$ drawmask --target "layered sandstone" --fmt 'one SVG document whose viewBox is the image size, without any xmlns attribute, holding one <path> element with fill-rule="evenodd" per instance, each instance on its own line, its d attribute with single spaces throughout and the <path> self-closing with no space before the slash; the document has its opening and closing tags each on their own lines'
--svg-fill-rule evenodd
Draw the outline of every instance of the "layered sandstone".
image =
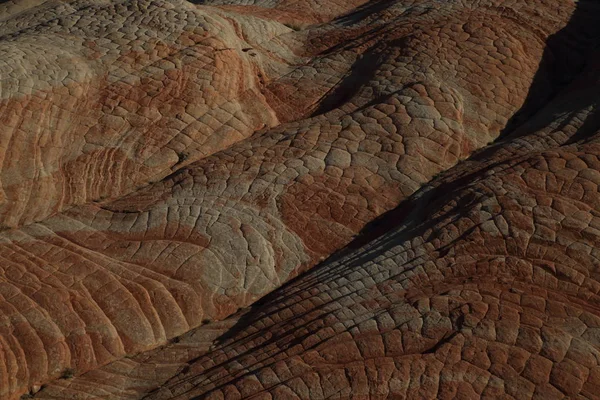
<svg viewBox="0 0 600 400">
<path fill-rule="evenodd" d="M 275 398 L 430 398 L 595 396 L 598 343 L 596 339 L 596 196 L 599 165 L 596 158 L 597 26 L 600 9 L 591 2 L 517 1 L 381 1 L 322 4 L 317 1 L 218 1 L 193 4 L 182 0 L 88 1 L 0 3 L 0 107 L 2 140 L 0 276 L 0 399 L 30 394 L 40 398 L 243 398 L 265 396 Z M 313 269 L 321 261 L 346 246 L 342 253 Z M 261 298 L 250 310 L 226 319 Z"/>
</svg>

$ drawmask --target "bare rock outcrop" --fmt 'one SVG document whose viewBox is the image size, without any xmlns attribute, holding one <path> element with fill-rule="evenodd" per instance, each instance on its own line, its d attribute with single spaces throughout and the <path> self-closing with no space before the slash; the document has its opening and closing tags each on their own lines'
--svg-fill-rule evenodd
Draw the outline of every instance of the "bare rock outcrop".
<svg viewBox="0 0 600 400">
<path fill-rule="evenodd" d="M 598 262 L 599 150 L 597 133 L 571 141 L 593 114 L 587 106 L 563 121 L 545 126 L 544 132 L 521 130 L 522 136 L 500 142 L 497 148 L 475 157 L 467 168 L 453 168 L 405 203 L 407 217 L 383 235 L 368 238 L 369 243 L 329 261 L 261 301 L 204 356 L 194 362 L 147 399 L 222 398 L 248 398 L 267 394 L 274 398 L 521 398 L 526 399 L 597 398 L 600 368 L 598 294 Z M 575 89 L 570 100 L 597 94 L 597 83 L 588 89 Z"/>
<path fill-rule="evenodd" d="M 90 1 L 44 2 L 16 13 L 9 8 L 0 27 L 0 49 L 2 77 L 0 89 L 1 131 L 0 213 L 3 227 L 15 227 L 37 221 L 74 205 L 120 196 L 169 175 L 172 171 L 200 158 L 225 148 L 264 127 L 276 125 L 279 121 L 261 91 L 264 81 L 286 73 L 288 66 L 298 60 L 281 37 L 292 30 L 279 23 L 195 6 L 183 1 Z M 244 52 L 250 46 L 253 53 Z"/>
<path fill-rule="evenodd" d="M 596 24 L 600 9 L 591 2 L 517 1 L 379 1 L 324 4 L 318 1 L 210 1 L 194 4 L 180 0 L 95 1 L 0 3 L 0 135 L 3 167 L 0 171 L 0 257 L 0 398 L 12 399 L 24 394 L 46 399 L 223 398 L 433 398 L 594 396 L 598 363 L 596 280 L 597 131 Z M 339 250 L 343 251 L 314 269 L 317 264 Z"/>
</svg>

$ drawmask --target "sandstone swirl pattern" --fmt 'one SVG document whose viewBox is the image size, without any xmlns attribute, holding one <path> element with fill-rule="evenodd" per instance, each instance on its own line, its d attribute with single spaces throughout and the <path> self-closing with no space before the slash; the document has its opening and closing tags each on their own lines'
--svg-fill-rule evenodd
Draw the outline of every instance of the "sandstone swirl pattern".
<svg viewBox="0 0 600 400">
<path fill-rule="evenodd" d="M 181 0 L 86 1 L 39 1 L 0 3 L 0 128 L 1 132 L 0 209 L 0 398 L 34 397 L 51 399 L 286 398 L 529 398 L 596 397 L 600 383 L 597 296 L 597 185 L 600 181 L 597 138 L 597 20 L 600 10 L 592 1 L 394 0 L 364 2 L 278 1 L 208 1 L 195 4 Z M 321 261 L 346 246 L 346 250 L 312 270 Z M 386 212 L 383 222 L 367 225 Z"/>
</svg>

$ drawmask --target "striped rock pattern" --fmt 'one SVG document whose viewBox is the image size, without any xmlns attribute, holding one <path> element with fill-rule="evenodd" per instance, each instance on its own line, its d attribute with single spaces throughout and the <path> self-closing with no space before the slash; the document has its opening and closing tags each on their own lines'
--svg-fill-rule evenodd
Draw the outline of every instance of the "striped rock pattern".
<svg viewBox="0 0 600 400">
<path fill-rule="evenodd" d="M 431 398 L 595 396 L 598 370 L 595 256 L 598 165 L 596 140 L 596 21 L 600 11 L 592 2 L 495 0 L 333 2 L 305 1 L 209 1 L 196 4 L 179 0 L 10 2 L 0 3 L 0 114 L 2 135 L 0 266 L 0 398 L 34 397 L 59 399 L 278 398 Z M 343 252 L 312 269 L 339 249 Z"/>
</svg>

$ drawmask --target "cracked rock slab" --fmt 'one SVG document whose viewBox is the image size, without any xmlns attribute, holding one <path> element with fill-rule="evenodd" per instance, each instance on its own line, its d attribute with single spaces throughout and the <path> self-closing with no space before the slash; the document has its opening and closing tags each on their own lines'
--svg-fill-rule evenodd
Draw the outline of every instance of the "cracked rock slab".
<svg viewBox="0 0 600 400">
<path fill-rule="evenodd" d="M 496 0 L 328 2 L 294 1 L 79 0 L 0 3 L 0 226 L 0 398 L 90 399 L 293 398 L 594 398 L 598 372 L 596 250 L 599 169 L 597 135 L 597 20 L 600 10 L 593 2 Z"/>
</svg>

